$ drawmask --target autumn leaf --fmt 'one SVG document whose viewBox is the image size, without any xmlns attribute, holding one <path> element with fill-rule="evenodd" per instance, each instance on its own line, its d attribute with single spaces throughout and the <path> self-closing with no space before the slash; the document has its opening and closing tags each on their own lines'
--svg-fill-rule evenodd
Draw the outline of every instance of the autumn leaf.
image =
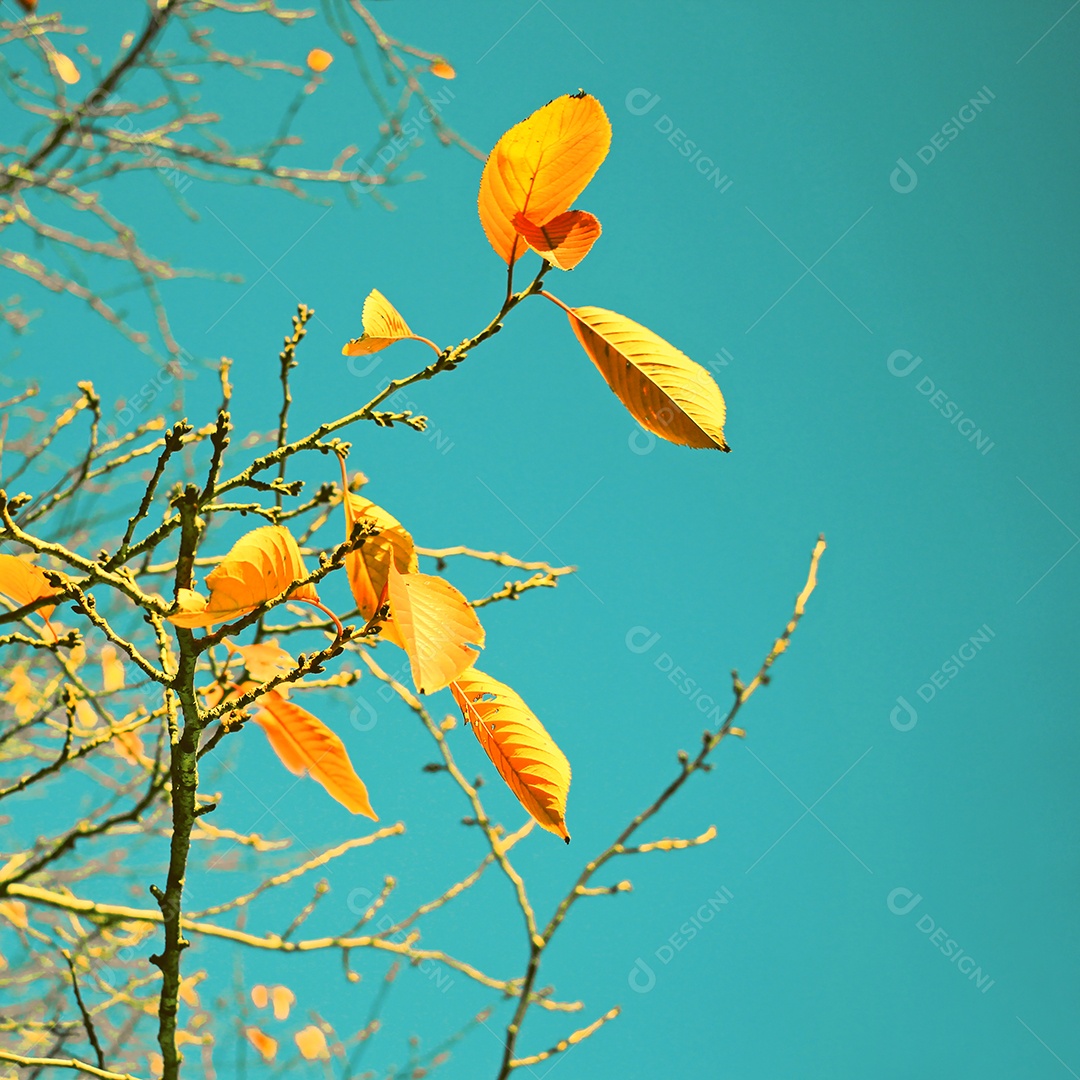
<svg viewBox="0 0 1080 1080">
<path fill-rule="evenodd" d="M 250 995 L 253 1003 L 257 1008 L 261 1009 L 267 1006 L 269 999 L 269 990 L 264 984 L 257 984 L 250 990 Z"/>
<path fill-rule="evenodd" d="M 245 1035 L 262 1057 L 265 1062 L 270 1062 L 275 1058 L 278 1047 L 278 1041 L 254 1026 L 249 1026 L 245 1028 Z"/>
<path fill-rule="evenodd" d="M 617 313 L 596 307 L 564 308 L 567 312 L 575 335 L 612 390 L 642 427 L 670 442 L 695 448 L 730 450 L 724 438 L 725 403 L 718 386 L 707 371 L 648 329 Z"/>
<path fill-rule="evenodd" d="M 295 1033 L 294 1037 L 298 1048 L 305 1060 L 328 1060 L 330 1056 L 325 1035 L 320 1028 L 314 1025 L 310 1025 Z"/>
<path fill-rule="evenodd" d="M 41 598 L 58 595 L 58 590 L 47 581 L 44 571 L 40 567 L 17 556 L 6 554 L 0 554 L 0 593 L 7 597 L 20 608 Z M 55 605 L 44 605 L 36 610 L 47 621 L 55 609 Z"/>
<path fill-rule="evenodd" d="M 450 685 L 453 696 L 481 745 L 510 789 L 533 818 L 545 829 L 570 842 L 565 823 L 565 808 L 572 774 L 569 762 L 538 719 L 521 698 L 508 686 L 475 669 L 471 669 Z"/>
<path fill-rule="evenodd" d="M 288 652 L 280 647 L 277 639 L 273 638 L 266 641 L 244 646 L 236 646 L 226 640 L 230 652 L 240 656 L 249 675 L 258 683 L 266 682 L 279 675 L 287 673 L 295 669 L 297 662 Z"/>
<path fill-rule="evenodd" d="M 430 65 L 429 69 L 430 73 L 442 79 L 451 80 L 456 77 L 456 71 L 449 63 L 444 60 L 437 60 Z"/>
<path fill-rule="evenodd" d="M 378 290 L 372 290 L 365 300 L 362 312 L 363 335 L 359 338 L 353 339 L 342 347 L 342 355 L 349 356 L 368 355 L 379 351 L 401 340 L 426 340 L 414 334 L 396 309 Z"/>
<path fill-rule="evenodd" d="M 357 521 L 375 531 L 365 539 L 362 547 L 346 556 L 346 570 L 351 590 L 358 609 L 365 622 L 375 615 L 385 590 L 391 562 L 403 574 L 415 573 L 419 567 L 412 537 L 393 515 L 369 500 L 347 491 L 344 502 L 347 527 L 346 536 L 350 537 Z"/>
<path fill-rule="evenodd" d="M 52 49 L 50 53 L 50 59 L 56 73 L 65 84 L 74 85 L 80 81 L 81 75 L 73 61 L 66 54 Z"/>
<path fill-rule="evenodd" d="M 106 644 L 101 648 L 100 659 L 102 671 L 102 683 L 104 692 L 114 692 L 125 687 L 125 669 L 117 648 L 111 644 Z"/>
<path fill-rule="evenodd" d="M 460 591 L 441 577 L 418 573 L 402 574 L 392 563 L 387 581 L 391 621 L 401 644 L 408 654 L 413 681 L 420 694 L 433 693 L 447 686 L 471 666 L 479 652 L 469 645 L 484 646 L 485 634 L 474 610 Z"/>
<path fill-rule="evenodd" d="M 608 153 L 612 129 L 600 102 L 584 92 L 557 98 L 505 133 L 492 149 L 481 178 L 478 207 L 483 229 L 496 253 L 509 264 L 525 252 L 524 242 L 519 240 L 515 220 L 520 213 L 537 228 L 566 211 L 588 183 Z"/>
<path fill-rule="evenodd" d="M 29 926 L 26 906 L 23 902 L 15 900 L 0 901 L 0 915 L 7 919 L 15 928 L 26 930 Z"/>
<path fill-rule="evenodd" d="M 304 709 L 271 690 L 258 698 L 259 707 L 253 718 L 265 733 L 273 749 L 287 769 L 295 775 L 307 773 L 324 787 L 330 795 L 355 814 L 359 813 L 374 820 L 379 820 L 369 802 L 367 789 L 354 770 L 342 740 L 320 720 Z"/>
<path fill-rule="evenodd" d="M 321 48 L 315 48 L 309 51 L 306 60 L 307 65 L 312 72 L 320 73 L 326 70 L 333 62 L 333 57 L 331 53 Z"/>
<path fill-rule="evenodd" d="M 286 528 L 272 525 L 253 530 L 240 539 L 225 557 L 205 579 L 210 592 L 209 601 L 192 590 L 180 590 L 177 601 L 182 611 L 167 617 L 176 625 L 189 628 L 206 627 L 246 615 L 263 603 L 279 598 L 292 582 L 306 578 L 308 573 L 295 540 Z M 292 590 L 289 599 L 319 602 L 314 585 L 308 584 Z"/>
<path fill-rule="evenodd" d="M 556 216 L 542 226 L 535 225 L 521 213 L 514 218 L 515 228 L 528 246 L 557 269 L 571 270 L 586 256 L 601 233 L 600 223 L 595 216 L 585 211 L 571 210 Z"/>
</svg>

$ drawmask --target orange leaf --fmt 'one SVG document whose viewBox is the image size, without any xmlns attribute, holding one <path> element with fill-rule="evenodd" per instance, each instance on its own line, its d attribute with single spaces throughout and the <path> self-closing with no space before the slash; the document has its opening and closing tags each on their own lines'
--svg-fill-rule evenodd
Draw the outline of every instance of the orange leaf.
<svg viewBox="0 0 1080 1080">
<path fill-rule="evenodd" d="M 278 675 L 292 671 L 296 666 L 296 660 L 287 652 L 278 645 L 278 641 L 275 637 L 264 642 L 243 646 L 235 646 L 226 641 L 230 651 L 239 655 L 252 679 L 259 683 L 266 682 Z"/>
<path fill-rule="evenodd" d="M 270 992 L 270 999 L 273 1005 L 275 1019 L 280 1020 L 287 1019 L 292 1005 L 296 999 L 292 991 L 283 985 L 276 985 Z"/>
<path fill-rule="evenodd" d="M 439 60 L 432 63 L 429 68 L 430 73 L 442 79 L 451 80 L 456 77 L 456 71 L 450 64 L 443 60 Z"/>
<path fill-rule="evenodd" d="M 73 85 L 79 82 L 81 77 L 79 70 L 71 59 L 66 55 L 58 51 L 53 50 L 49 55 L 56 73 L 63 82 L 69 85 Z"/>
<path fill-rule="evenodd" d="M 49 584 L 42 569 L 36 565 L 16 556 L 8 554 L 0 554 L 0 592 L 14 602 L 20 608 L 40 598 L 57 595 L 57 589 Z M 47 621 L 55 609 L 55 605 L 46 605 L 36 610 Z"/>
<path fill-rule="evenodd" d="M 278 1041 L 257 1028 L 253 1026 L 248 1026 L 244 1031 L 248 1039 L 260 1054 L 265 1062 L 270 1062 L 275 1058 L 278 1047 Z"/>
<path fill-rule="evenodd" d="M 321 1029 L 314 1025 L 310 1025 L 295 1033 L 295 1041 L 302 1056 L 307 1060 L 328 1060 L 330 1056 L 325 1036 Z"/>
<path fill-rule="evenodd" d="M 579 341 L 612 390 L 643 427 L 669 442 L 692 447 L 729 451 L 723 432 L 726 410 L 722 394 L 709 373 L 650 330 L 617 313 L 596 307 L 567 309 L 572 328 Z"/>
<path fill-rule="evenodd" d="M 125 669 L 118 650 L 111 644 L 107 644 L 102 647 L 100 657 L 103 679 L 103 691 L 112 692 L 123 688 L 125 684 Z"/>
<path fill-rule="evenodd" d="M 269 998 L 268 989 L 265 985 L 257 984 L 251 988 L 251 998 L 256 1007 L 261 1009 L 267 1006 Z"/>
<path fill-rule="evenodd" d="M 388 300 L 377 290 L 372 290 L 365 300 L 362 312 L 363 333 L 361 337 L 349 341 L 342 349 L 342 355 L 351 356 L 368 355 L 379 351 L 398 341 L 411 339 L 419 340 L 408 326 L 403 318 Z"/>
<path fill-rule="evenodd" d="M 317 73 L 320 73 L 326 70 L 332 63 L 334 58 L 331 53 L 320 48 L 314 48 L 308 53 L 306 61 L 308 68 Z"/>
<path fill-rule="evenodd" d="M 450 686 L 453 695 L 481 745 L 510 789 L 533 818 L 545 829 L 570 842 L 565 823 L 565 809 L 571 778 L 571 769 L 568 761 L 541 723 L 519 696 L 508 686 L 475 669 L 471 669 Z"/>
<path fill-rule="evenodd" d="M 413 681 L 420 694 L 433 693 L 447 686 L 471 666 L 478 653 L 469 643 L 483 647 L 485 634 L 473 608 L 459 591 L 443 578 L 419 573 L 402 574 L 392 565 L 388 578 L 390 613 L 393 628 L 400 637 L 400 643 L 408 654 Z"/>
<path fill-rule="evenodd" d="M 342 740 L 315 716 L 271 690 L 258 699 L 260 706 L 253 719 L 263 729 L 273 749 L 287 769 L 295 775 L 307 773 L 324 787 L 330 795 L 351 811 L 378 820 L 369 802 L 367 789 L 354 770 Z"/>
<path fill-rule="evenodd" d="M 416 573 L 418 564 L 412 537 L 396 518 L 374 503 L 347 491 L 344 503 L 348 537 L 358 521 L 378 530 L 365 539 L 362 547 L 346 556 L 346 569 L 351 590 L 361 616 L 367 621 L 375 615 L 385 590 L 391 561 L 402 574 Z"/>
<path fill-rule="evenodd" d="M 0 914 L 8 920 L 11 924 L 20 929 L 27 930 L 29 925 L 26 906 L 23 902 L 14 900 L 0 901 Z"/>
<path fill-rule="evenodd" d="M 292 582 L 308 577 L 308 573 L 295 540 L 286 528 L 272 525 L 253 530 L 240 539 L 225 557 L 205 579 L 211 594 L 209 600 L 190 590 L 181 590 L 177 598 L 181 611 L 167 618 L 176 625 L 191 628 L 209 626 L 246 615 L 261 604 L 278 598 Z M 289 593 L 290 599 L 316 601 L 318 597 L 313 585 L 307 584 Z"/>
<path fill-rule="evenodd" d="M 585 211 L 572 210 L 558 215 L 541 226 L 535 225 L 522 214 L 515 216 L 514 224 L 525 243 L 544 259 L 558 269 L 571 270 L 586 256 L 601 233 L 600 223 L 595 216 Z"/>
<path fill-rule="evenodd" d="M 562 95 L 502 135 L 490 154 L 480 181 L 479 212 L 484 231 L 497 254 L 509 264 L 524 253 L 525 245 L 519 240 L 514 222 L 519 213 L 539 227 L 570 208 L 605 158 L 611 141 L 611 126 L 601 105 L 594 97 L 581 92 L 575 95 Z"/>
</svg>

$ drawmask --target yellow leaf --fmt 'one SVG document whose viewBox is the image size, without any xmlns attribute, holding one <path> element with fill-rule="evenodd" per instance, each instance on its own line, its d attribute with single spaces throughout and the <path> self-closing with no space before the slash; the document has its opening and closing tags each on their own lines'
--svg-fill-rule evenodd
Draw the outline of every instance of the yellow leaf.
<svg viewBox="0 0 1080 1080">
<path fill-rule="evenodd" d="M 370 804 L 366 787 L 355 772 L 341 739 L 315 716 L 271 690 L 258 699 L 260 707 L 253 718 L 264 731 L 273 749 L 287 769 L 295 775 L 307 773 L 324 787 L 330 795 L 355 814 L 359 813 L 374 820 L 378 819 Z"/>
<path fill-rule="evenodd" d="M 11 684 L 2 696 L 3 700 L 14 707 L 16 719 L 21 721 L 30 719 L 38 710 L 40 699 L 37 685 L 30 676 L 24 664 L 17 664 L 10 671 L 8 675 Z"/>
<path fill-rule="evenodd" d="M 256 1007 L 261 1009 L 267 1006 L 269 998 L 268 989 L 265 985 L 258 984 L 252 987 L 251 994 L 252 1001 Z"/>
<path fill-rule="evenodd" d="M 118 755 L 128 764 L 132 766 L 144 765 L 150 763 L 145 754 L 141 739 L 137 732 L 127 731 L 114 736 L 111 741 Z"/>
<path fill-rule="evenodd" d="M 368 355 L 379 351 L 398 341 L 411 339 L 420 340 L 410 329 L 403 318 L 388 300 L 377 290 L 372 290 L 365 300 L 362 313 L 363 335 L 359 338 L 350 340 L 342 349 L 342 355 L 351 356 Z"/>
<path fill-rule="evenodd" d="M 198 1008 L 200 1004 L 199 996 L 195 988 L 200 981 L 205 977 L 205 972 L 198 972 L 182 979 L 178 991 L 180 999 L 187 1005 L 192 1008 Z"/>
<path fill-rule="evenodd" d="M 545 829 L 570 842 L 565 822 L 565 809 L 571 778 L 569 762 L 538 719 L 519 696 L 508 686 L 475 669 L 471 669 L 450 685 L 453 695 L 481 745 L 510 789 L 529 813 Z"/>
<path fill-rule="evenodd" d="M 314 48 L 308 53 L 306 61 L 308 68 L 317 73 L 323 72 L 333 63 L 333 55 L 327 51 L 320 48 Z"/>
<path fill-rule="evenodd" d="M 611 126 L 601 105 L 594 97 L 580 92 L 575 95 L 563 95 L 538 110 L 501 136 L 490 154 L 481 178 L 478 204 L 481 223 L 494 250 L 508 265 L 525 252 L 524 242 L 518 238 L 515 220 L 520 213 L 538 228 L 569 209 L 606 157 L 611 141 Z"/>
<path fill-rule="evenodd" d="M 206 627 L 246 615 L 264 602 L 279 598 L 292 582 L 308 577 L 308 573 L 295 540 L 286 528 L 279 526 L 265 526 L 248 533 L 236 543 L 225 558 L 205 579 L 210 592 L 209 600 L 190 590 L 181 590 L 177 600 L 181 611 L 167 618 L 176 625 L 190 628 Z M 289 599 L 318 601 L 315 586 L 308 584 L 291 591 Z"/>
<path fill-rule="evenodd" d="M 0 901 L 0 915 L 7 919 L 11 924 L 20 929 L 27 930 L 29 925 L 26 906 L 23 902 L 14 900 Z"/>
<path fill-rule="evenodd" d="M 7 554 L 0 554 L 0 592 L 7 597 L 20 608 L 44 597 L 57 595 L 57 590 L 47 581 L 43 570 L 34 564 L 16 556 Z M 47 621 L 55 609 L 55 605 L 46 605 L 36 610 Z"/>
<path fill-rule="evenodd" d="M 321 1029 L 314 1025 L 309 1025 L 295 1034 L 295 1041 L 302 1056 L 307 1060 L 328 1060 L 330 1056 L 325 1036 Z"/>
<path fill-rule="evenodd" d="M 270 1062 L 275 1058 L 278 1047 L 277 1040 L 266 1034 L 258 1028 L 253 1026 L 248 1026 L 245 1030 L 246 1036 L 262 1057 L 265 1062 Z"/>
<path fill-rule="evenodd" d="M 66 55 L 53 49 L 50 56 L 54 69 L 61 80 L 68 85 L 73 85 L 79 82 L 81 77 L 80 73 L 73 61 Z"/>
<path fill-rule="evenodd" d="M 235 646 L 226 641 L 230 651 L 239 655 L 252 679 L 259 683 L 265 682 L 281 674 L 287 673 L 295 669 L 296 661 L 289 653 L 280 647 L 276 638 L 263 642 L 245 646 Z"/>
<path fill-rule="evenodd" d="M 460 591 L 443 578 L 419 573 L 401 574 L 393 564 L 388 577 L 390 614 L 393 627 L 408 655 L 414 684 L 420 694 L 433 693 L 447 686 L 471 666 L 478 653 L 470 644 L 483 647 L 485 634 L 474 610 Z"/>
<path fill-rule="evenodd" d="M 707 448 L 729 451 L 723 432 L 726 411 L 723 397 L 715 382 L 707 371 L 648 329 L 614 312 L 594 307 L 566 308 L 574 333 L 612 390 L 641 426 L 670 442 L 695 448 Z"/>
<path fill-rule="evenodd" d="M 374 616 L 385 591 L 391 562 L 403 573 L 414 573 L 419 568 L 412 537 L 395 517 L 369 500 L 347 492 L 344 503 L 348 538 L 357 521 L 378 530 L 365 539 L 362 547 L 346 556 L 346 569 L 351 590 L 361 616 L 367 621 Z"/>
<path fill-rule="evenodd" d="M 429 71 L 433 74 L 442 79 L 451 80 L 456 77 L 456 71 L 450 64 L 443 60 L 434 61 L 430 66 Z"/>
<path fill-rule="evenodd" d="M 279 985 L 272 988 L 270 995 L 275 1018 L 281 1020 L 287 1019 L 292 1005 L 296 999 L 292 991 L 283 985 Z"/>
<path fill-rule="evenodd" d="M 528 246 L 557 269 L 571 270 L 586 256 L 601 233 L 600 223 L 595 216 L 585 211 L 571 210 L 556 216 L 540 227 L 521 214 L 517 215 L 514 222 L 519 234 Z"/>
<path fill-rule="evenodd" d="M 100 657 L 103 676 L 103 689 L 107 692 L 112 692 L 123 688 L 125 684 L 125 669 L 118 650 L 111 644 L 107 644 L 102 647 Z"/>
</svg>

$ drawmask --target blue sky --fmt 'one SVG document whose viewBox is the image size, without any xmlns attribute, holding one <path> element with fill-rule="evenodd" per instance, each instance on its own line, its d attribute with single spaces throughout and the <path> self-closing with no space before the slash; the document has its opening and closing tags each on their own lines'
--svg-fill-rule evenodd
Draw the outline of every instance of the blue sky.
<svg viewBox="0 0 1080 1080">
<path fill-rule="evenodd" d="M 570 848 L 537 830 L 517 856 L 545 916 L 579 871 L 674 776 L 678 749 L 695 750 L 704 719 L 670 676 L 677 667 L 726 704 L 732 667 L 751 675 L 787 620 L 819 531 L 829 539 L 816 592 L 790 649 L 744 715 L 745 743 L 729 742 L 645 836 L 695 835 L 715 823 L 720 837 L 698 850 L 625 859 L 604 880 L 632 879 L 633 893 L 583 902 L 552 948 L 542 979 L 585 1003 L 584 1023 L 620 1002 L 623 1017 L 534 1076 L 904 1076 L 1063 1077 L 1080 1072 L 1076 979 L 1077 723 L 1072 689 L 1080 533 L 1075 443 L 1078 237 L 1075 55 L 1080 17 L 1064 0 L 917 7 L 899 3 L 469 3 L 374 4 L 391 34 L 446 56 L 458 71 L 444 117 L 479 148 L 554 96 L 583 87 L 603 102 L 615 132 L 609 157 L 577 205 L 598 215 L 605 232 L 585 263 L 550 286 L 567 303 L 610 307 L 646 325 L 713 370 L 727 400 L 729 456 L 649 443 L 607 389 L 553 306 L 531 301 L 457 371 L 408 392 L 444 445 L 405 429 L 349 431 L 371 492 L 428 547 L 458 543 L 579 566 L 575 579 L 486 611 L 485 669 L 518 689 L 571 758 Z M 475 216 L 480 162 L 429 142 L 411 161 L 427 178 L 393 190 L 397 211 L 295 202 L 282 195 L 197 182 L 186 194 L 202 220 L 187 222 L 149 181 L 130 185 L 128 212 L 151 250 L 184 263 L 244 274 L 245 284 L 181 281 L 168 290 L 178 340 L 197 357 L 233 356 L 239 430 L 271 428 L 278 349 L 297 299 L 317 309 L 296 378 L 295 431 L 368 399 L 380 379 L 427 363 L 423 345 L 399 345 L 369 374 L 351 374 L 339 346 L 358 332 L 362 297 L 378 287 L 418 331 L 444 345 L 478 331 L 499 307 L 504 274 Z M 325 925 L 347 922 L 349 894 L 397 876 L 402 914 L 481 858 L 481 838 L 456 823 L 468 809 L 446 779 L 418 771 L 433 753 L 409 712 L 382 704 L 361 684 L 378 722 L 357 732 L 348 701 L 329 702 L 322 716 L 344 736 L 384 821 L 405 820 L 409 834 L 337 864 Z M 56 394 L 90 374 L 107 400 L 132 395 L 154 369 L 71 303 L 49 298 L 19 361 Z M 221 824 L 286 830 L 312 849 L 352 835 L 357 824 L 312 784 L 294 786 L 254 730 L 233 763 L 258 795 L 227 786 Z M 492 876 L 464 906 L 437 914 L 424 940 L 507 975 L 521 969 L 527 949 L 505 884 Z M 371 1063 L 399 1056 L 411 1031 L 437 1042 L 490 1000 L 460 979 L 443 992 L 420 973 L 407 973 Z M 300 128 L 317 154 L 367 140 L 375 114 L 341 64 L 301 114 Z M 281 981 L 343 1030 L 361 1025 L 378 977 L 351 988 L 307 957 L 285 968 L 255 957 L 251 977 Z M 266 130 L 266 92 L 220 74 L 204 93 L 232 103 L 236 130 Z M 315 19 L 290 30 L 244 28 L 248 47 L 301 57 L 329 40 Z M 493 1076 L 500 1046 L 481 1028 L 457 1049 L 446 1076 Z M 522 1046 L 534 1053 L 568 1033 L 576 1017 L 532 1016 Z M 498 779 L 461 728 L 452 745 L 465 770 Z M 506 575 L 453 565 L 453 580 L 476 595 Z M 524 819 L 511 795 L 489 785 L 489 807 L 512 827 Z M 210 413 L 217 389 L 206 374 L 190 385 L 190 410 Z M 264 912 L 273 926 L 308 895 L 297 891 Z M 683 926 L 720 896 L 716 916 L 689 935 Z M 68 3 L 66 16 L 93 21 L 92 4 Z M 279 799 L 270 825 L 259 802 Z"/>
</svg>

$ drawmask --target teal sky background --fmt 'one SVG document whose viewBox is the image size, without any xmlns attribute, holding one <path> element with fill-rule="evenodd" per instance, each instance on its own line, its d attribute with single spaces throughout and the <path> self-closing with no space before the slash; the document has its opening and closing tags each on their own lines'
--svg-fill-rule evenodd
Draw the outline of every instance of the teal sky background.
<svg viewBox="0 0 1080 1080">
<path fill-rule="evenodd" d="M 571 1052 L 524 1074 L 570 1080 L 608 1076 L 1063 1078 L 1080 1074 L 1077 969 L 1078 726 L 1073 686 L 1080 536 L 1076 451 L 1079 214 L 1076 206 L 1079 14 L 1063 0 L 947 4 L 523 2 L 410 2 L 372 5 L 390 34 L 446 56 L 458 71 L 443 117 L 481 149 L 548 99 L 583 87 L 602 101 L 614 127 L 610 156 L 576 205 L 598 215 L 604 235 L 578 270 L 548 280 L 563 301 L 617 309 L 714 369 L 727 403 L 730 456 L 647 442 L 589 363 L 557 308 L 530 300 L 456 372 L 407 391 L 444 444 L 405 429 L 354 428 L 352 466 L 368 473 L 370 497 L 398 515 L 425 547 L 463 543 L 581 568 L 557 588 L 486 608 L 484 669 L 518 689 L 571 759 L 570 848 L 538 830 L 515 851 L 543 920 L 580 871 L 675 776 L 677 750 L 696 750 L 705 719 L 667 674 L 677 666 L 726 707 L 732 667 L 751 676 L 788 618 L 819 531 L 828 539 L 816 594 L 773 679 L 742 713 L 745 729 L 640 838 L 720 833 L 702 849 L 624 859 L 595 882 L 634 881 L 632 894 L 582 901 L 550 951 L 541 980 L 586 1005 L 579 1016 L 531 1013 L 520 1049 L 535 1053 L 619 1003 L 623 1016 Z M 418 331 L 444 345 L 477 332 L 498 309 L 506 276 L 475 215 L 480 162 L 430 141 L 408 163 L 427 178 L 391 192 L 398 211 L 298 202 L 286 196 L 196 181 L 185 194 L 202 219 L 190 224 L 148 175 L 126 183 L 127 213 L 151 251 L 182 263 L 244 274 L 245 285 L 186 280 L 166 287 L 177 338 L 196 357 L 233 357 L 237 430 L 270 429 L 278 406 L 277 352 L 297 300 L 317 309 L 294 381 L 294 432 L 367 401 L 381 380 L 428 362 L 422 345 L 397 346 L 367 375 L 352 374 L 339 347 L 359 332 L 362 297 L 378 287 Z M 483 855 L 482 836 L 457 824 L 468 809 L 448 778 L 419 772 L 435 752 L 407 709 L 385 704 L 365 681 L 355 691 L 377 712 L 373 726 L 358 701 L 330 700 L 320 715 L 343 736 L 384 823 L 405 820 L 409 833 L 338 861 L 314 927 L 326 933 L 352 922 L 347 900 L 392 874 L 401 882 L 389 909 L 398 918 L 469 871 Z M 286 836 L 313 850 L 364 829 L 311 782 L 294 784 L 253 729 L 227 772 L 210 779 L 226 793 L 216 824 Z M 46 311 L 5 373 L 34 376 L 54 395 L 91 376 L 107 402 L 134 394 L 155 369 L 72 301 L 42 298 Z M 523 970 L 527 946 L 508 886 L 492 872 L 467 900 L 432 916 L 423 940 L 506 978 Z M 366 1065 L 404 1059 L 410 1033 L 432 1046 L 494 997 L 458 977 L 446 988 L 416 971 L 403 974 Z M 246 958 L 250 981 L 282 981 L 344 1032 L 362 1026 L 383 965 L 356 958 L 367 979 L 348 987 L 329 958 Z M 376 114 L 341 62 L 299 117 L 309 162 L 369 138 Z M 333 43 L 317 19 L 287 31 L 249 19 L 220 25 L 223 43 L 296 58 Z M 292 93 L 215 74 L 205 96 L 232 101 L 232 130 L 267 133 Z M 455 1049 L 446 1077 L 494 1076 L 506 1005 Z M 525 818 L 460 725 L 451 745 L 467 774 L 484 773 L 488 808 L 513 828 Z M 133 29 L 140 4 L 100 17 L 86 0 L 63 5 L 68 21 Z M 279 930 L 310 894 L 306 883 L 255 912 L 263 927 Z M 507 575 L 452 562 L 449 577 L 472 596 L 499 586 Z M 219 392 L 205 372 L 189 385 L 190 415 L 208 419 Z M 724 190 L 679 152 L 677 129 L 721 170 Z M 982 989 L 942 952 L 950 938 L 980 966 Z M 730 899 L 690 940 L 682 926 L 719 894 Z M 989 441 L 981 452 L 946 415 L 962 409 Z M 950 141 L 943 128 L 978 94 L 986 100 Z M 208 950 L 208 961 L 228 991 L 229 958 Z M 327 462 L 307 461 L 298 475 L 333 480 Z M 902 158 L 918 177 L 890 182 Z"/>
</svg>

